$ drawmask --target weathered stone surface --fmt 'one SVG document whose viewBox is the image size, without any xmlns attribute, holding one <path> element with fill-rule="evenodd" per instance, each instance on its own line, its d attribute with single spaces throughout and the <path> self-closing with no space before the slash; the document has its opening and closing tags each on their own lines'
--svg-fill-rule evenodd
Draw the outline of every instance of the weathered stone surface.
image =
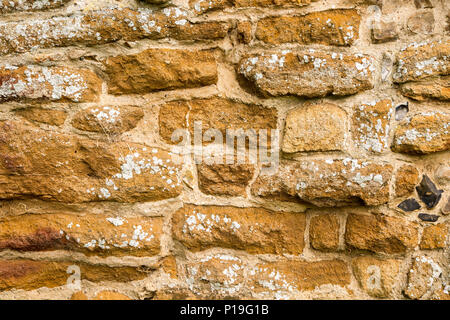
<svg viewBox="0 0 450 320">
<path fill-rule="evenodd" d="M 8 22 L 0 25 L 0 54 L 7 54 L 15 52 L 25 52 L 35 48 L 41 48 L 62 47 L 81 44 L 86 45 L 96 45 L 114 42 L 120 40 L 133 41 L 145 38 L 153 39 L 172 38 L 180 40 L 220 39 L 227 35 L 230 25 L 224 22 L 210 22 L 190 23 L 189 18 L 189 12 L 178 8 L 166 8 L 161 11 L 155 11 L 145 8 L 135 10 L 128 8 L 118 8 L 114 9 L 104 8 L 105 9 L 79 12 L 69 16 L 58 16 L 51 18 L 31 19 L 21 22 Z"/>
<path fill-rule="evenodd" d="M 37 11 L 41 10 L 57 8 L 62 6 L 66 4 L 70 0 L 44 0 L 46 1 L 38 0 L 0 0 L 0 13 L 8 13 L 18 11 Z"/>
<path fill-rule="evenodd" d="M 126 255 L 144 256 L 157 255 L 160 251 L 160 239 L 162 232 L 163 219 L 159 217 L 115 217 L 104 215 L 98 215 L 42 214 L 27 214 L 19 216 L 8 217 L 0 219 L 0 250 L 8 249 L 22 251 L 64 250 L 79 251 L 86 253 L 98 255 Z"/>
<path fill-rule="evenodd" d="M 109 93 L 114 94 L 132 94 L 143 93 L 162 90 L 168 90 L 180 88 L 191 88 L 211 85 L 217 83 L 217 67 L 213 51 L 209 50 L 158 49 L 148 49 L 137 54 L 131 55 L 122 55 L 109 58 L 104 62 L 109 79 Z"/>
<path fill-rule="evenodd" d="M 247 164 L 234 164 L 230 165 L 224 164 L 201 164 L 197 166 L 199 183 L 199 188 L 203 193 L 224 196 L 246 196 L 246 188 L 253 176 L 254 172 L 254 166 Z"/>
<path fill-rule="evenodd" d="M 354 109 L 353 118 L 353 124 L 352 128 L 354 141 L 358 147 L 368 151 L 379 153 L 384 152 L 388 145 L 390 122 L 393 111 L 391 100 L 382 100 L 380 101 L 376 101 L 358 106 Z"/>
<path fill-rule="evenodd" d="M 434 42 L 426 42 L 418 44 L 415 43 L 408 46 L 399 53 L 397 57 L 397 69 L 393 76 L 394 81 L 398 83 L 403 83 L 409 81 L 416 81 L 431 76 L 448 75 L 450 71 L 450 41 L 441 40 Z"/>
<path fill-rule="evenodd" d="M 96 283 L 104 281 L 127 282 L 146 278 L 148 274 L 134 267 L 112 267 L 104 265 L 92 265 L 76 262 L 54 262 L 26 260 L 8 260 L 2 259 L 0 262 L 0 291 L 15 289 L 31 290 L 43 287 L 51 288 L 66 285 L 69 278 L 75 269 L 67 269 L 71 266 L 80 268 L 81 281 L 86 280 Z"/>
<path fill-rule="evenodd" d="M 328 151 L 343 150 L 347 133 L 347 115 L 345 111 L 333 104 L 325 103 L 314 105 L 304 105 L 289 111 L 286 120 L 282 149 L 284 152 L 291 153 L 303 151 Z"/>
<path fill-rule="evenodd" d="M 241 129 L 246 130 L 253 129 L 257 131 L 265 128 L 270 142 L 270 129 L 277 129 L 277 112 L 275 108 L 267 108 L 259 105 L 243 103 L 229 99 L 217 97 L 206 99 L 195 99 L 184 101 L 178 101 L 170 102 L 161 106 L 159 116 L 160 134 L 165 142 L 173 144 L 178 142 L 171 139 L 173 132 L 178 129 L 188 129 L 192 139 L 194 139 L 194 122 L 201 122 L 203 135 L 209 129 L 214 129 L 219 130 L 222 134 L 224 143 L 227 128 L 236 130 Z M 189 117 L 188 122 L 186 116 L 189 112 Z M 186 123 L 189 123 L 187 128 Z"/>
<path fill-rule="evenodd" d="M 226 299 L 243 297 L 243 290 L 245 286 L 246 279 L 244 274 L 248 267 L 242 259 L 236 256 L 221 254 L 209 255 L 201 260 L 186 265 L 186 282 L 191 284 L 189 288 L 196 297 L 205 299 Z"/>
<path fill-rule="evenodd" d="M 323 285 L 332 285 L 344 287 L 350 284 L 351 275 L 348 266 L 344 261 L 337 260 L 327 260 L 312 262 L 290 261 L 283 261 L 259 264 L 249 270 L 250 275 L 249 280 L 254 286 L 254 291 L 264 298 L 269 298 L 287 299 L 291 298 L 292 291 L 311 291 Z"/>
<path fill-rule="evenodd" d="M 359 29 L 361 18 L 357 11 L 353 9 L 337 9 L 311 13 L 301 16 L 280 16 L 264 18 L 258 21 L 255 35 L 257 39 L 267 43 L 274 44 L 288 43 L 305 44 L 317 43 L 319 44 L 343 46 L 351 46 L 359 37 Z"/>
<path fill-rule="evenodd" d="M 415 100 L 422 101 L 429 99 L 434 99 L 444 101 L 450 101 L 450 77 L 446 76 L 435 79 L 429 80 L 424 80 L 417 82 L 413 82 L 402 84 L 400 88 L 402 94 L 405 96 Z"/>
<path fill-rule="evenodd" d="M 173 230 L 174 238 L 182 243 L 191 251 L 199 251 L 215 247 L 223 247 L 244 250 L 251 253 L 266 253 L 281 254 L 286 253 L 298 255 L 302 253 L 304 245 L 304 235 L 306 220 L 304 214 L 275 212 L 260 208 L 247 208 L 185 205 L 182 209 L 178 210 L 173 216 Z"/>
<path fill-rule="evenodd" d="M 396 21 L 389 21 L 379 20 L 381 21 L 374 22 L 372 26 L 372 36 L 373 42 L 378 43 L 383 43 L 395 40 L 398 38 L 398 34 L 397 25 Z"/>
<path fill-rule="evenodd" d="M 319 0 L 212 0 L 208 1 L 202 0 L 190 0 L 189 2 L 191 7 L 199 14 L 209 11 L 216 10 L 221 10 L 229 8 L 233 8 L 266 7 L 299 7 L 308 5 Z"/>
<path fill-rule="evenodd" d="M 132 300 L 131 298 L 125 295 L 118 292 L 110 291 L 102 291 L 98 293 L 97 293 L 93 300 Z"/>
<path fill-rule="evenodd" d="M 86 294 L 80 291 L 77 291 L 79 292 L 75 292 L 71 297 L 70 300 L 89 300 Z"/>
<path fill-rule="evenodd" d="M 427 175 L 423 175 L 422 181 L 421 182 L 416 188 L 417 193 L 422 201 L 423 202 L 424 202 L 428 209 L 430 209 L 436 206 L 439 202 L 442 196 L 443 190 L 438 190 L 435 185 Z"/>
<path fill-rule="evenodd" d="M 403 165 L 396 171 L 395 178 L 395 193 L 396 197 L 402 197 L 410 195 L 414 190 L 415 186 L 419 183 L 419 172 L 415 166 L 411 165 Z"/>
<path fill-rule="evenodd" d="M 445 248 L 448 231 L 448 226 L 442 223 L 440 224 L 434 225 L 424 228 L 420 245 L 420 248 L 424 250 L 437 249 L 441 249 Z"/>
<path fill-rule="evenodd" d="M 312 247 L 317 250 L 326 251 L 333 251 L 339 249 L 339 234 L 340 224 L 338 216 L 330 214 L 312 216 L 310 223 L 310 228 L 309 232 L 310 238 L 310 243 Z"/>
<path fill-rule="evenodd" d="M 367 215 L 349 214 L 347 221 L 347 226 L 345 236 L 346 244 L 351 248 L 370 251 L 378 253 L 396 254 L 401 253 L 406 253 L 406 251 L 415 247 L 418 243 L 418 229 L 417 224 L 409 222 L 397 217 L 393 217 L 377 215 Z"/>
<path fill-rule="evenodd" d="M 108 144 L 93 140 L 77 138 L 76 136 L 42 130 L 16 121 L 2 121 L 0 127 L 0 199 L 20 199 L 32 197 L 46 200 L 67 202 L 108 201 L 128 202 L 160 200 L 177 196 L 181 191 L 181 184 L 178 178 L 179 170 L 179 159 L 162 150 L 133 143 L 120 142 Z"/>
<path fill-rule="evenodd" d="M 432 287 L 435 282 L 440 276 L 442 274 L 442 270 L 440 266 L 434 261 L 430 258 L 425 256 L 417 256 L 413 261 L 412 267 L 408 274 L 408 279 L 407 286 L 404 291 L 404 294 L 408 297 L 412 299 L 419 299 L 423 297 Z"/>
<path fill-rule="evenodd" d="M 238 39 L 241 43 L 243 43 L 247 44 L 251 42 L 252 38 L 252 25 L 250 21 L 238 21 L 237 24 L 236 28 Z"/>
<path fill-rule="evenodd" d="M 398 205 L 398 208 L 402 209 L 404 211 L 409 212 L 417 210 L 421 208 L 421 206 L 414 198 L 410 198 L 403 201 Z"/>
<path fill-rule="evenodd" d="M 0 69 L 0 102 L 15 100 L 42 100 L 83 102 L 96 101 L 101 91 L 102 81 L 95 73 L 87 69 L 78 69 L 62 67 L 43 67 L 30 65 L 28 66 L 7 66 Z"/>
<path fill-rule="evenodd" d="M 395 286 L 399 276 L 401 260 L 390 259 L 384 260 L 366 256 L 354 258 L 352 261 L 353 272 L 363 290 L 367 292 L 371 296 L 378 298 L 388 298 L 393 296 Z"/>
<path fill-rule="evenodd" d="M 328 260 L 308 262 L 289 260 L 267 263 L 262 263 L 252 266 L 247 264 L 237 257 L 229 255 L 210 255 L 200 261 L 186 266 L 187 282 L 192 284 L 191 289 L 195 295 L 211 299 L 241 297 L 265 299 L 290 299 L 295 298 L 295 292 L 311 291 L 325 285 L 332 285 L 345 287 L 350 284 L 350 274 L 349 269 L 345 262 L 338 260 Z"/>
<path fill-rule="evenodd" d="M 336 160 L 331 159 L 327 160 L 308 160 L 297 162 L 282 162 L 277 173 L 270 175 L 260 175 L 251 189 L 254 196 L 269 197 L 278 197 L 283 194 L 287 194 L 321 207 L 343 206 L 364 204 L 369 206 L 387 203 L 389 198 L 389 185 L 392 175 L 392 168 L 390 164 L 358 159 L 352 159 Z"/>
<path fill-rule="evenodd" d="M 410 31 L 417 34 L 429 34 L 433 33 L 434 29 L 435 21 L 434 15 L 432 11 L 428 11 L 424 12 L 419 12 L 412 15 L 408 20 L 407 24 L 409 31 Z"/>
<path fill-rule="evenodd" d="M 15 113 L 23 117 L 27 120 L 51 125 L 60 126 L 64 123 L 67 117 L 67 113 L 65 111 L 61 110 L 45 109 L 37 107 L 29 107 L 27 108 L 19 109 L 15 110 Z"/>
<path fill-rule="evenodd" d="M 391 148 L 394 152 L 417 154 L 427 154 L 437 152 L 450 150 L 450 132 L 449 128 L 450 118 L 450 114 L 438 111 L 434 111 L 432 112 L 416 114 L 408 117 L 398 124 L 395 130 L 394 139 Z"/>
<path fill-rule="evenodd" d="M 322 97 L 328 95 L 336 95 L 341 96 L 353 94 L 373 88 L 374 61 L 372 57 L 360 54 L 352 55 L 312 49 L 308 51 L 294 52 L 290 50 L 278 51 L 271 51 L 250 55 L 242 59 L 239 66 L 239 72 L 247 79 L 254 84 L 261 93 L 272 96 L 289 95 L 294 95 L 306 97 Z"/>
<path fill-rule="evenodd" d="M 93 132 L 98 132 L 106 134 L 120 134 L 130 130 L 136 127 L 139 121 L 143 118 L 144 114 L 141 108 L 132 106 L 104 106 L 102 107 L 90 107 L 75 114 L 71 122 L 72 126 L 81 130 Z"/>
</svg>

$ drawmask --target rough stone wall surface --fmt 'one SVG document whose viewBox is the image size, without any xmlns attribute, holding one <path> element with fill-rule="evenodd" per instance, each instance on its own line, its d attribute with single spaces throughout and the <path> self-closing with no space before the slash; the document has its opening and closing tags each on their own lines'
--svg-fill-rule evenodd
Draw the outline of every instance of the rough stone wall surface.
<svg viewBox="0 0 450 320">
<path fill-rule="evenodd" d="M 446 0 L 152 0 L 0 0 L 0 299 L 450 299 L 450 2 Z M 233 154 L 238 149 L 221 140 L 204 139 L 211 128 L 224 135 L 229 130 L 266 130 L 276 165 L 269 171 L 261 156 L 239 163 Z M 232 153 L 231 161 L 209 162 L 189 146 Z M 191 138 L 182 150 L 171 137 L 176 129 L 185 129 Z M 241 149 L 253 151 L 250 136 Z M 205 136 L 195 139 L 196 131 Z"/>
</svg>

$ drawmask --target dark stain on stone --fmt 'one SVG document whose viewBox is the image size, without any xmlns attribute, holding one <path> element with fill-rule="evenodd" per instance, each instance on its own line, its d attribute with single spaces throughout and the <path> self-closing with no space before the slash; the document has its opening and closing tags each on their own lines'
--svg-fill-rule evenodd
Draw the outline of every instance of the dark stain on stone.
<svg viewBox="0 0 450 320">
<path fill-rule="evenodd" d="M 436 222 L 439 218 L 439 216 L 430 214 L 422 213 L 421 212 L 418 216 L 422 221 L 431 222 Z"/>
<path fill-rule="evenodd" d="M 435 185 L 427 175 L 423 175 L 423 178 L 419 186 L 416 187 L 417 192 L 420 198 L 425 204 L 428 209 L 430 209 L 436 206 L 439 202 L 441 198 L 443 191 L 444 190 L 438 190 Z"/>
<path fill-rule="evenodd" d="M 404 211 L 409 212 L 417 210 L 421 208 L 421 205 L 414 199 L 413 198 L 405 200 L 398 205 L 398 208 L 402 209 Z"/>
</svg>

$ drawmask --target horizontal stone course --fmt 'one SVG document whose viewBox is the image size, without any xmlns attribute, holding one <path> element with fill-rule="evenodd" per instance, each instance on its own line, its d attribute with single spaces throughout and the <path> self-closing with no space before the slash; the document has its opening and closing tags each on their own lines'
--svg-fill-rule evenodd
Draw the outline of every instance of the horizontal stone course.
<svg viewBox="0 0 450 320">
<path fill-rule="evenodd" d="M 46 214 L 40 215 L 26 214 L 20 216 L 8 217 L 0 219 L 0 250 L 34 251 L 57 250 L 65 250 L 78 251 L 89 254 L 123 256 L 121 255 L 148 256 L 155 255 L 160 252 L 160 239 L 162 232 L 163 218 L 137 217 L 119 217 L 89 214 L 82 215 L 60 214 Z"/>
<path fill-rule="evenodd" d="M 0 102 L 15 100 L 23 101 L 36 100 L 65 101 L 82 102 L 97 101 L 101 92 L 102 81 L 93 71 L 86 69 L 80 69 L 61 67 L 44 67 L 32 65 L 26 66 L 8 66 L 0 67 Z"/>
<path fill-rule="evenodd" d="M 320 207 L 347 206 L 367 205 L 372 206 L 379 205 L 389 202 L 389 184 L 391 180 L 393 168 L 391 164 L 362 159 L 340 159 L 318 160 L 289 161 L 282 162 L 277 172 L 271 175 L 260 175 L 252 186 L 252 195 L 265 198 L 278 197 L 285 194 L 295 197 L 300 200 L 308 202 Z"/>
<path fill-rule="evenodd" d="M 373 58 L 363 54 L 345 54 L 338 52 L 311 49 L 303 51 L 284 50 L 280 51 L 267 51 L 257 54 L 248 55 L 241 60 L 238 71 L 264 95 L 269 96 L 293 95 L 310 98 L 330 95 L 343 96 L 355 94 L 373 88 L 375 67 Z"/>
<path fill-rule="evenodd" d="M 257 22 L 255 36 L 257 39 L 270 44 L 293 43 L 298 44 L 312 44 L 314 43 L 327 45 L 346 46 L 352 45 L 359 37 L 360 17 L 356 10 L 351 9 L 347 10 L 343 9 L 336 9 L 310 13 L 303 16 L 280 16 L 264 18 Z"/>
<path fill-rule="evenodd" d="M 62 286 L 67 284 L 70 276 L 77 272 L 81 276 L 81 280 L 87 280 L 94 283 L 106 281 L 122 282 L 126 282 L 144 279 L 148 274 L 134 267 L 112 267 L 105 265 L 90 265 L 85 263 L 73 262 L 65 262 L 37 261 L 24 259 L 16 260 L 10 260 L 0 259 L 0 292 L 13 289 L 32 290 L 37 289 L 42 287 L 51 288 Z M 68 282 L 73 284 L 73 281 Z"/>
<path fill-rule="evenodd" d="M 160 149 L 147 147 L 143 145 L 121 142 L 110 144 L 94 140 L 78 138 L 74 135 L 63 134 L 44 130 L 16 121 L 2 121 L 0 125 L 0 199 L 20 199 L 32 197 L 50 201 L 69 202 L 109 201 L 130 202 L 160 200 L 175 197 L 182 191 L 178 175 L 180 167 L 177 158 Z"/>
<path fill-rule="evenodd" d="M 108 87 L 109 93 L 117 95 L 122 94 L 139 94 L 150 92 L 183 88 L 193 88 L 211 85 L 217 83 L 217 66 L 214 55 L 214 50 L 159 49 L 148 49 L 139 53 L 131 55 L 121 55 L 108 58 L 103 62 L 108 76 L 109 76 Z"/>
<path fill-rule="evenodd" d="M 260 208 L 247 208 L 185 205 L 182 209 L 178 210 L 173 216 L 173 230 L 174 238 L 179 241 L 191 251 L 199 251 L 215 247 L 223 247 L 244 250 L 250 253 L 292 254 L 297 255 L 303 252 L 304 244 L 304 235 L 306 220 L 305 215 L 300 213 L 293 213 L 275 212 Z"/>
<path fill-rule="evenodd" d="M 21 53 L 29 51 L 30 49 L 43 48 L 64 47 L 76 45 L 98 45 L 119 41 L 117 40 L 134 41 L 145 38 L 152 39 L 172 38 L 179 40 L 211 40 L 223 38 L 230 28 L 230 24 L 223 22 L 206 22 L 192 23 L 188 21 L 190 12 L 177 8 L 166 8 L 160 11 L 155 11 L 145 8 L 134 9 L 126 8 L 106 8 L 101 10 L 93 10 L 75 13 L 69 16 L 56 16 L 52 18 L 44 18 L 28 19 L 22 22 L 8 22 L 0 24 L 0 54 Z"/>
</svg>

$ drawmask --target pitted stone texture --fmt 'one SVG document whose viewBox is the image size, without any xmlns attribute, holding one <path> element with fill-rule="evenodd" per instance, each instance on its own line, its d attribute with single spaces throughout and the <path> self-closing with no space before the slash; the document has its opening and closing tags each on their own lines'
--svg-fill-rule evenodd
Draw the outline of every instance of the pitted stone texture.
<svg viewBox="0 0 450 320">
<path fill-rule="evenodd" d="M 144 112 L 139 107 L 129 106 L 95 106 L 80 111 L 75 115 L 71 122 L 72 126 L 81 130 L 93 132 L 98 132 L 106 134 L 120 134 L 130 130 L 136 127 L 138 123 L 144 116 Z"/>
<path fill-rule="evenodd" d="M 322 215 L 312 216 L 310 223 L 310 231 L 309 229 L 310 241 L 311 247 L 317 250 L 326 251 L 334 251 L 339 249 L 339 233 L 340 225 L 339 218 L 337 215 L 327 214 Z"/>
<path fill-rule="evenodd" d="M 193 88 L 211 85 L 217 83 L 217 67 L 213 50 L 195 50 L 173 49 L 148 49 L 137 54 L 131 55 L 122 55 L 108 58 L 104 62 L 109 79 L 109 93 L 114 94 L 136 94 L 164 90 L 168 90 L 182 88 Z"/>
<path fill-rule="evenodd" d="M 368 160 L 356 159 L 330 160 L 308 160 L 297 162 L 282 162 L 277 173 L 270 175 L 260 175 L 252 187 L 252 195 L 263 197 L 278 197 L 283 194 L 296 196 L 301 200 L 308 202 L 320 207 L 326 207 L 356 205 L 364 205 L 373 206 L 387 203 L 389 199 L 389 186 L 393 169 L 390 164 Z"/>
<path fill-rule="evenodd" d="M 15 110 L 15 114 L 19 115 L 29 121 L 43 123 L 51 125 L 59 126 L 63 125 L 67 117 L 67 113 L 63 110 L 45 109 L 37 107 L 26 107 L 28 108 L 19 109 Z"/>
<path fill-rule="evenodd" d="M 267 130 L 267 136 L 270 143 L 271 130 L 277 128 L 277 112 L 275 108 L 268 108 L 254 104 L 244 103 L 230 99 L 218 97 L 203 99 L 196 99 L 170 102 L 161 106 L 159 116 L 160 134 L 164 141 L 171 144 L 177 143 L 179 141 L 172 141 L 172 135 L 175 130 L 180 129 L 188 129 L 192 140 L 194 139 L 194 126 L 195 122 L 201 122 L 201 127 L 203 136 L 208 129 L 214 129 L 219 130 L 222 134 L 223 142 L 226 143 L 226 131 L 231 129 L 236 130 L 242 129 L 245 131 L 252 129 L 257 131 L 262 130 Z M 218 143 L 213 138 L 212 142 Z"/>
<path fill-rule="evenodd" d="M 255 168 L 251 165 L 247 164 L 210 164 L 212 165 L 204 164 L 197 165 L 199 184 L 199 188 L 203 193 L 222 196 L 246 196 L 246 188 L 253 176 Z"/>
<path fill-rule="evenodd" d="M 440 40 L 433 42 L 415 43 L 411 44 L 401 51 L 397 56 L 397 68 L 393 76 L 394 81 L 398 83 L 402 83 L 410 81 L 417 81 L 432 76 L 448 75 L 450 72 L 450 40 Z"/>
<path fill-rule="evenodd" d="M 445 223 L 441 223 L 424 228 L 420 245 L 421 250 L 443 249 L 446 248 L 446 244 L 449 227 Z"/>
<path fill-rule="evenodd" d="M 23 22 L 8 22 L 0 25 L 0 54 L 21 53 L 37 48 L 65 47 L 75 45 L 97 45 L 114 42 L 119 40 L 134 41 L 145 38 L 152 39 L 173 38 L 179 40 L 196 40 L 217 39 L 225 37 L 230 27 L 229 23 L 219 22 L 207 22 L 193 23 L 189 22 L 189 12 L 178 8 L 166 8 L 161 11 L 155 11 L 145 8 L 135 10 L 127 8 L 120 8 L 114 9 L 106 8 L 102 10 L 75 13 L 70 16 L 57 16 L 52 18 L 28 19 Z"/>
<path fill-rule="evenodd" d="M 359 29 L 361 18 L 355 9 L 336 9 L 310 13 L 303 16 L 281 16 L 264 18 L 258 21 L 255 36 L 257 39 L 270 44 L 292 43 L 301 44 L 310 44 L 314 43 L 327 45 L 348 46 L 352 45 L 359 37 Z"/>
<path fill-rule="evenodd" d="M 353 136 L 355 143 L 358 147 L 370 152 L 380 153 L 386 150 L 388 146 L 390 123 L 393 112 L 391 100 L 382 100 L 380 101 L 376 101 L 358 106 L 354 109 L 353 118 Z"/>
<path fill-rule="evenodd" d="M 426 256 L 417 256 L 413 261 L 412 266 L 408 274 L 408 278 L 407 285 L 404 291 L 406 296 L 412 299 L 419 299 L 428 293 L 429 293 L 435 283 L 438 280 L 442 273 L 442 267 L 431 258 Z"/>
<path fill-rule="evenodd" d="M 410 195 L 414 190 L 415 186 L 419 183 L 419 172 L 414 165 L 402 165 L 397 171 L 395 175 L 395 195 L 398 197 L 402 197 Z"/>
<path fill-rule="evenodd" d="M 316 105 L 304 105 L 289 111 L 286 120 L 282 151 L 289 153 L 308 151 L 328 151 L 343 150 L 347 133 L 347 115 L 345 111 L 333 104 L 324 103 Z"/>
<path fill-rule="evenodd" d="M 446 151 L 450 149 L 450 114 L 448 113 L 437 111 L 433 111 L 431 112 L 425 112 L 413 115 L 408 117 L 398 124 L 395 130 L 393 143 L 391 149 L 395 152 L 414 154 L 427 154 L 437 152 Z"/>
<path fill-rule="evenodd" d="M 263 8 L 280 7 L 284 7 L 288 8 L 293 7 L 300 7 L 308 5 L 313 2 L 319 1 L 317 0 L 208 0 L 189 0 L 190 6 L 197 14 L 201 14 L 210 11 L 217 10 L 221 10 L 231 8 L 247 8 L 258 7 Z"/>
<path fill-rule="evenodd" d="M 392 298 L 394 295 L 394 290 L 399 277 L 400 268 L 401 264 L 401 260 L 389 259 L 384 260 L 375 258 L 373 257 L 365 256 L 354 258 L 352 261 L 353 271 L 361 287 L 371 296 L 378 298 Z"/>
<path fill-rule="evenodd" d="M 306 221 L 305 215 L 300 213 L 293 213 L 275 212 L 260 208 L 247 208 L 185 205 L 182 209 L 178 210 L 173 216 L 173 228 L 174 238 L 179 241 L 191 251 L 199 251 L 215 247 L 223 247 L 246 251 L 250 253 L 292 254 L 297 255 L 303 253 L 304 243 L 304 236 Z"/>
<path fill-rule="evenodd" d="M 36 11 L 57 8 L 65 5 L 70 0 L 0 0 L 0 13 L 9 13 L 19 11 Z"/>
<path fill-rule="evenodd" d="M 29 66 L 3 66 L 0 70 L 0 102 L 15 100 L 41 100 L 82 102 L 96 101 L 101 91 L 102 81 L 95 73 L 87 69 L 78 69 L 62 67 L 44 67 L 31 65 Z"/>
<path fill-rule="evenodd" d="M 418 101 L 431 100 L 450 101 L 450 77 L 446 76 L 435 79 L 429 80 L 424 80 L 416 82 L 412 82 L 401 85 L 400 89 L 402 94 L 407 97 Z"/>
<path fill-rule="evenodd" d="M 46 200 L 68 202 L 109 201 L 128 202 L 161 200 L 176 197 L 181 191 L 181 184 L 178 179 L 179 169 L 179 159 L 162 150 L 132 143 L 120 142 L 108 144 L 99 141 L 79 138 L 75 136 L 43 130 L 14 121 L 2 121 L 0 127 L 0 199 L 20 199 L 32 197 Z"/>
<path fill-rule="evenodd" d="M 159 217 L 117 217 L 93 214 L 78 215 L 64 214 L 26 214 L 20 216 L 8 217 L 0 219 L 0 250 L 36 251 L 57 250 L 63 250 L 78 251 L 89 254 L 102 255 L 112 255 L 121 256 L 125 255 L 140 256 L 146 256 L 157 255 L 160 251 L 160 238 L 162 233 L 163 219 Z"/>
<path fill-rule="evenodd" d="M 373 58 L 367 55 L 357 54 L 352 55 L 311 49 L 307 51 L 294 52 L 290 50 L 276 51 L 268 51 L 258 54 L 249 55 L 241 60 L 238 72 L 251 82 L 262 94 L 270 96 L 295 95 L 305 97 L 323 97 L 329 95 L 345 96 L 367 90 L 372 88 L 375 68 Z"/>
<path fill-rule="evenodd" d="M 43 287 L 52 288 L 66 285 L 69 278 L 73 273 L 78 271 L 74 267 L 79 267 L 81 279 L 96 283 L 105 281 L 124 282 L 139 280 L 146 278 L 149 274 L 135 267 L 113 267 L 105 265 L 93 265 L 77 262 L 62 262 L 38 261 L 22 259 L 20 260 L 10 260 L 0 259 L 0 291 L 15 289 L 32 290 Z"/>
<path fill-rule="evenodd" d="M 412 249 L 418 244 L 418 227 L 416 223 L 412 223 L 400 218 L 380 215 L 368 215 L 350 214 L 347 220 L 346 232 L 345 234 L 346 244 L 351 248 L 379 253 L 396 254 L 403 254 Z"/>
</svg>

